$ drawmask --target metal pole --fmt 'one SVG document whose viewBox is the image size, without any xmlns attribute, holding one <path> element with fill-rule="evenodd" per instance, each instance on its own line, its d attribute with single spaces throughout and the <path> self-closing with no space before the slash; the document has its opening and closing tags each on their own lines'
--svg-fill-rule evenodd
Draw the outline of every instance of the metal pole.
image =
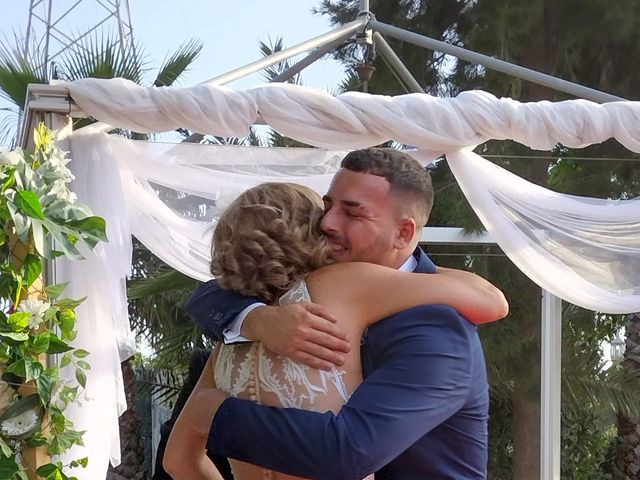
<svg viewBox="0 0 640 480">
<path fill-rule="evenodd" d="M 25 46 L 25 59 L 29 59 L 30 48 L 31 34 L 31 28 L 32 16 L 35 5 L 34 4 L 35 0 L 31 0 L 30 2 L 28 22 L 26 33 Z"/>
<path fill-rule="evenodd" d="M 125 0 L 125 2 L 127 13 L 128 23 L 127 25 L 129 29 L 129 37 L 131 48 L 132 53 L 135 58 L 137 54 L 135 40 L 133 36 L 132 22 L 131 17 L 129 0 Z"/>
<path fill-rule="evenodd" d="M 120 38 L 120 49 L 122 56 L 122 58 L 126 58 L 126 54 L 127 54 L 124 42 L 125 42 L 125 36 L 122 19 L 120 13 L 120 0 L 115 0 L 114 5 L 116 18 L 118 23 L 118 31 Z"/>
<path fill-rule="evenodd" d="M 370 13 L 369 10 L 369 0 L 360 0 L 359 5 L 359 9 L 358 16 Z"/>
<path fill-rule="evenodd" d="M 490 232 L 475 233 L 471 233 L 462 228 L 454 227 L 423 227 L 421 235 L 420 242 L 432 245 L 497 245 L 495 237 Z"/>
<path fill-rule="evenodd" d="M 284 50 L 273 54 L 244 66 L 243 66 L 201 83 L 206 84 L 220 85 L 228 83 L 263 69 L 306 51 L 316 47 L 320 47 L 332 42 L 348 38 L 355 32 L 362 28 L 368 21 L 367 17 L 362 17 L 339 28 L 323 34 Z"/>
<path fill-rule="evenodd" d="M 377 49 L 388 63 L 392 71 L 398 78 L 408 91 L 415 93 L 424 93 L 424 91 L 420 85 L 384 38 L 379 32 L 373 32 L 373 40 Z"/>
<path fill-rule="evenodd" d="M 561 448 L 561 348 L 562 326 L 562 300 L 543 289 L 542 294 L 541 365 L 541 404 L 540 455 L 540 480 L 560 480 L 561 464 L 560 452 Z"/>
<path fill-rule="evenodd" d="M 426 48 L 454 56 L 460 59 L 464 60 L 529 81 L 582 98 L 601 103 L 616 101 L 625 101 L 626 99 L 564 80 L 507 62 L 459 47 L 383 23 L 374 19 L 369 22 L 369 27 L 375 30 L 401 40 Z"/>
<path fill-rule="evenodd" d="M 44 51 L 44 69 L 45 75 L 49 75 L 49 68 L 48 68 L 50 60 L 49 53 L 49 45 L 51 30 L 52 0 L 49 0 L 48 7 L 47 18 L 46 35 Z"/>
<path fill-rule="evenodd" d="M 285 82 L 316 61 L 328 53 L 340 46 L 344 41 L 344 39 L 340 39 L 322 46 L 312 51 L 309 55 L 292 66 L 284 72 L 272 79 L 270 83 L 281 82 Z"/>
</svg>

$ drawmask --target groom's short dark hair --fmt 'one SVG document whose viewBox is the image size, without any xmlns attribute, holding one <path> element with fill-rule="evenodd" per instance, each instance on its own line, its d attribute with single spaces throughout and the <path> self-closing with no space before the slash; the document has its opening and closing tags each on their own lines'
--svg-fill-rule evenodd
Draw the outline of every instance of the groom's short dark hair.
<svg viewBox="0 0 640 480">
<path fill-rule="evenodd" d="M 383 177 L 389 182 L 391 193 L 407 196 L 416 204 L 416 223 L 424 225 L 427 221 L 433 205 L 434 193 L 430 173 L 417 161 L 409 155 L 401 151 L 389 148 L 369 148 L 349 152 L 341 162 L 341 167 L 356 172 L 370 174 Z"/>
</svg>

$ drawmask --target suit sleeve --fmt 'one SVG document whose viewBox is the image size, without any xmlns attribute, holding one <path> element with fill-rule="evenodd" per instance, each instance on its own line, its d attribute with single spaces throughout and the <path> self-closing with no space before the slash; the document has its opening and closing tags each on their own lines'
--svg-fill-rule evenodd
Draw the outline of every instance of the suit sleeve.
<svg viewBox="0 0 640 480">
<path fill-rule="evenodd" d="M 381 349 L 377 367 L 356 390 L 338 414 L 269 407 L 230 397 L 224 401 L 213 420 L 208 445 L 214 454 L 238 459 L 294 475 L 316 479 L 361 479 L 387 464 L 428 432 L 446 420 L 462 407 L 470 390 L 471 378 L 470 340 L 472 333 L 467 322 L 449 307 L 431 305 L 412 309 L 380 322 L 375 326 L 383 328 L 375 337 L 384 340 L 386 348 Z"/>
<path fill-rule="evenodd" d="M 218 340 L 223 340 L 223 332 L 236 317 L 241 312 L 247 307 L 254 303 L 261 302 L 261 300 L 255 297 L 246 297 L 233 291 L 221 288 L 216 280 L 210 280 L 197 288 L 190 297 L 186 305 L 187 311 L 195 323 L 202 328 L 205 334 Z"/>
</svg>

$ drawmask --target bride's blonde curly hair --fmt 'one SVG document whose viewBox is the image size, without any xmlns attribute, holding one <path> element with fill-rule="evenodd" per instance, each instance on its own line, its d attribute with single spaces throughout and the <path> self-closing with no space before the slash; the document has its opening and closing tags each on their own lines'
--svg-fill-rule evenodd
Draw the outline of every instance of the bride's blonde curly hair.
<svg viewBox="0 0 640 480">
<path fill-rule="evenodd" d="M 295 282 L 317 268 L 331 263 L 328 245 L 320 230 L 320 222 L 323 211 L 323 204 L 319 195 L 308 187 L 290 183 L 265 183 L 246 191 L 227 208 L 220 218 L 213 234 L 211 272 L 216 277 L 223 288 L 237 291 L 245 295 L 260 297 L 271 304 L 292 287 Z"/>
</svg>

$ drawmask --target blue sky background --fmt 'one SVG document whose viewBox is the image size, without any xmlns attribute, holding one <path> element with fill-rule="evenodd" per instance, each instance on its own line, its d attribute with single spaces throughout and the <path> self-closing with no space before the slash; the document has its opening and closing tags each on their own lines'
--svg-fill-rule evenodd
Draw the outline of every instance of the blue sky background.
<svg viewBox="0 0 640 480">
<path fill-rule="evenodd" d="M 327 17 L 311 14 L 312 7 L 319 5 L 319 0 L 177 0 L 130 0 L 131 16 L 135 39 L 143 48 L 148 66 L 153 71 L 158 68 L 169 51 L 174 50 L 185 41 L 192 38 L 199 39 L 203 44 L 203 50 L 191 69 L 182 79 L 180 86 L 193 85 L 249 63 L 261 57 L 258 45 L 260 40 L 267 42 L 269 38 L 283 37 L 285 46 L 291 46 L 332 29 Z M 0 36 L 12 39 L 14 32 L 22 35 L 26 32 L 30 0 L 0 0 Z M 332 91 L 343 77 L 343 70 L 339 62 L 326 58 L 305 69 L 302 75 L 303 84 Z M 97 0 L 82 0 L 81 4 L 64 20 L 60 22 L 60 28 L 72 35 L 103 19 L 106 12 Z M 260 74 L 255 74 L 228 85 L 235 88 L 246 88 L 264 82 Z M 53 0 L 53 14 L 58 16 L 75 3 L 75 0 Z M 115 22 L 109 21 L 110 31 L 115 32 Z M 8 106 L 7 102 L 0 98 L 0 108 Z M 42 22 L 35 25 L 42 32 Z"/>
</svg>

